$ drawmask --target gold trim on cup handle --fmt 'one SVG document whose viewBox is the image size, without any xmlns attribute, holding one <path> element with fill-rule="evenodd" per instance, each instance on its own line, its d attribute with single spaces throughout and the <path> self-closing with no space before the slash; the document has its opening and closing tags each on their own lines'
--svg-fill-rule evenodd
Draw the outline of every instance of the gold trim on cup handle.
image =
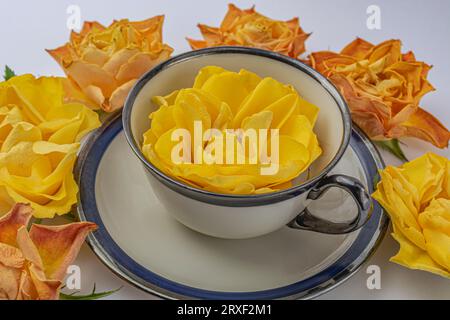
<svg viewBox="0 0 450 320">
<path fill-rule="evenodd" d="M 343 189 L 351 195 L 357 205 L 358 213 L 356 217 L 352 221 L 346 222 L 334 222 L 322 219 L 315 216 L 306 208 L 292 221 L 287 225 L 292 228 L 311 231 L 328 234 L 347 234 L 359 229 L 369 220 L 373 207 L 371 197 L 362 183 L 358 180 L 352 177 L 344 175 L 334 175 L 323 178 L 309 193 L 306 199 L 316 200 L 320 199 L 330 188 L 335 187 Z"/>
</svg>

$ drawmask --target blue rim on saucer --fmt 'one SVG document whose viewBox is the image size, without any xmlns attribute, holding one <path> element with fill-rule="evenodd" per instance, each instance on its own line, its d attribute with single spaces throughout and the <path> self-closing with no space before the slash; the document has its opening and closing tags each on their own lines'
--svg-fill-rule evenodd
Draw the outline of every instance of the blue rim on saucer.
<svg viewBox="0 0 450 320">
<path fill-rule="evenodd" d="M 94 252 L 104 264 L 119 276 L 142 290 L 164 298 L 173 299 L 225 299 L 236 300 L 245 299 L 249 300 L 270 299 L 306 299 L 313 298 L 326 292 L 339 285 L 359 270 L 360 266 L 369 258 L 376 249 L 385 235 L 388 225 L 388 219 L 380 205 L 374 201 L 374 208 L 371 218 L 361 230 L 352 244 L 340 258 L 327 268 L 301 281 L 286 286 L 273 289 L 253 292 L 227 292 L 211 291 L 188 286 L 173 281 L 160 276 L 136 262 L 116 243 L 108 232 L 101 218 L 97 205 L 95 190 L 96 174 L 103 155 L 110 144 L 123 129 L 121 115 L 117 113 L 110 116 L 98 130 L 92 133 L 82 148 L 76 164 L 75 174 L 80 190 L 78 197 L 78 212 L 81 221 L 89 221 L 97 224 L 100 228 L 88 236 L 87 241 Z M 384 164 L 377 150 L 369 140 L 358 128 L 354 128 L 352 134 L 350 145 L 360 160 L 367 179 L 370 194 L 374 191 L 373 186 L 378 177 L 378 170 L 384 168 Z"/>
</svg>

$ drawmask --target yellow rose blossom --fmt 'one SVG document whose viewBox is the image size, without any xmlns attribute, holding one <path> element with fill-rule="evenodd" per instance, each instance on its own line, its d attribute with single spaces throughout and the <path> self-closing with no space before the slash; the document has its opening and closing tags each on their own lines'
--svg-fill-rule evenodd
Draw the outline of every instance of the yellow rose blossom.
<svg viewBox="0 0 450 320">
<path fill-rule="evenodd" d="M 86 222 L 68 224 L 61 226 L 51 226 L 33 225 L 28 232 L 28 224 L 33 212 L 29 205 L 21 204 L 16 204 L 9 213 L 0 218 L 0 300 L 58 300 L 60 288 L 68 266 L 73 263 L 88 233 L 97 228 L 95 224 Z"/>
<path fill-rule="evenodd" d="M 100 125 L 99 119 L 97 114 L 87 108 L 83 102 L 81 95 L 68 85 L 66 78 L 52 77 L 46 77 L 36 78 L 31 75 L 24 75 L 11 78 L 9 81 L 0 83 L 0 145 L 4 143 L 11 129 L 17 124 L 22 122 L 26 122 L 37 126 L 40 130 L 44 139 L 51 142 L 64 144 L 69 143 L 79 142 L 83 136 Z"/>
<path fill-rule="evenodd" d="M 83 136 L 100 125 L 98 115 L 83 104 L 72 101 L 74 91 L 67 92 L 67 80 L 63 78 L 46 77 L 36 78 L 31 75 L 17 76 L 0 84 L 0 216 L 9 210 L 14 202 L 30 203 L 34 211 L 35 216 L 39 218 L 51 218 L 56 214 L 67 214 L 75 202 L 78 188 L 74 180 L 72 172 L 80 142 Z M 78 94 L 76 98 L 82 97 Z"/>
<path fill-rule="evenodd" d="M 229 9 L 219 28 L 211 27 L 201 24 L 198 26 L 205 40 L 197 40 L 187 39 L 191 47 L 195 50 L 207 47 L 222 46 L 243 46 L 254 47 L 277 52 L 297 59 L 301 54 L 305 52 L 305 42 L 310 35 L 305 33 L 299 25 L 299 18 L 294 18 L 288 21 L 280 21 L 271 19 L 262 15 L 255 11 L 254 7 L 246 10 L 242 10 L 230 3 Z"/>
<path fill-rule="evenodd" d="M 156 16 L 145 21 L 133 22 L 126 19 L 113 22 L 110 26 L 106 27 L 97 22 L 86 22 L 80 33 L 72 32 L 69 42 L 63 46 L 53 50 L 48 50 L 49 54 L 57 61 L 64 70 L 69 79 L 75 83 L 98 107 L 108 112 L 121 108 L 129 92 L 136 81 L 147 71 L 159 63 L 170 57 L 173 49 L 162 42 L 162 34 L 163 16 Z"/>
<path fill-rule="evenodd" d="M 400 251 L 390 260 L 410 268 L 428 271 L 450 278 L 450 160 L 432 153 L 428 153 L 398 168 L 394 167 L 387 167 L 381 174 L 381 179 L 373 196 L 387 211 L 391 218 L 393 225 L 393 237 L 400 243 Z"/>
<path fill-rule="evenodd" d="M 313 130 L 319 110 L 316 106 L 302 99 L 293 87 L 281 83 L 271 78 L 262 78 L 248 71 L 232 72 L 213 65 L 200 70 L 192 88 L 188 88 L 176 91 L 164 97 L 155 97 L 154 102 L 159 106 L 158 110 L 150 115 L 151 127 L 144 135 L 143 152 L 154 165 L 167 174 L 202 189 L 221 193 L 248 194 L 267 193 L 292 187 L 291 181 L 302 173 L 320 156 L 322 151 Z M 182 128 L 195 135 L 194 121 L 201 121 L 204 130 L 215 129 L 225 142 L 228 129 L 240 130 L 256 129 L 279 129 L 279 171 L 270 175 L 262 175 L 261 170 L 266 164 L 259 160 L 252 163 L 239 164 L 235 161 L 231 164 L 225 161 L 212 163 L 175 163 L 172 158 L 172 152 L 178 142 L 173 141 L 172 136 L 176 129 Z M 263 145 L 263 140 L 259 139 L 256 145 L 250 145 L 248 150 L 242 152 L 242 157 L 250 158 L 250 150 L 254 150 Z M 233 156 L 237 159 L 239 151 L 245 142 L 236 135 L 233 142 L 237 149 Z M 209 143 L 216 138 L 211 138 L 201 151 L 211 155 L 213 151 L 208 151 Z M 190 151 L 194 158 L 197 151 L 192 145 Z M 269 139 L 267 144 L 274 143 Z"/>
</svg>

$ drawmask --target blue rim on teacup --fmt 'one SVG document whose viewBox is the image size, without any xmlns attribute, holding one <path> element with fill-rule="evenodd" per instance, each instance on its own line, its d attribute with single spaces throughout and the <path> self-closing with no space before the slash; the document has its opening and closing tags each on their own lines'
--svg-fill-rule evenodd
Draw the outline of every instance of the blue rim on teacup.
<svg viewBox="0 0 450 320">
<path fill-rule="evenodd" d="M 223 46 L 203 49 L 184 53 L 174 57 L 158 65 L 139 79 L 131 91 L 125 103 L 123 111 L 123 125 L 126 138 L 133 151 L 143 164 L 153 175 L 157 179 L 172 190 L 188 197 L 199 201 L 222 206 L 235 207 L 242 207 L 257 206 L 275 203 L 292 198 L 312 188 L 330 172 L 341 159 L 349 144 L 351 135 L 352 125 L 350 112 L 346 102 L 334 85 L 317 71 L 305 64 L 295 59 L 273 52 L 254 48 L 242 47 L 227 47 Z M 135 101 L 139 93 L 148 82 L 167 68 L 192 58 L 215 54 L 240 54 L 253 55 L 271 59 L 287 64 L 305 73 L 318 82 L 331 96 L 335 101 L 340 111 L 343 124 L 343 134 L 339 149 L 333 158 L 319 174 L 303 183 L 284 190 L 266 194 L 250 195 L 223 194 L 199 189 L 185 184 L 165 174 L 153 165 L 144 155 L 139 144 L 135 139 L 132 132 L 131 115 Z"/>
</svg>

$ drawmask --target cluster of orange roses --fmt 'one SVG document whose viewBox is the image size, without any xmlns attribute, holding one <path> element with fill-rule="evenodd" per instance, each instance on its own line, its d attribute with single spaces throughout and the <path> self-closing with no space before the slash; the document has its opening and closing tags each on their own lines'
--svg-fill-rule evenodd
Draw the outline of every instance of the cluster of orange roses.
<svg viewBox="0 0 450 320">
<path fill-rule="evenodd" d="M 353 119 L 373 140 L 388 140 L 408 136 L 414 137 L 427 141 L 440 148 L 447 147 L 450 136 L 449 131 L 434 117 L 419 106 L 422 96 L 435 89 L 426 79 L 431 66 L 417 60 L 412 52 L 402 54 L 400 40 L 391 40 L 375 45 L 358 38 L 346 46 L 341 52 L 323 51 L 311 53 L 306 62 L 327 77 L 338 87 L 349 105 Z M 297 18 L 287 21 L 276 21 L 261 15 L 252 8 L 248 10 L 242 10 L 230 4 L 228 12 L 219 28 L 211 27 L 199 24 L 199 28 L 204 38 L 202 41 L 187 39 L 193 49 L 215 46 L 232 45 L 249 46 L 274 51 L 297 59 L 305 51 L 305 42 L 309 36 L 300 26 Z"/>
<path fill-rule="evenodd" d="M 447 147 L 450 133 L 439 120 L 420 107 L 420 99 L 435 88 L 426 80 L 430 66 L 417 60 L 412 52 L 402 53 L 400 40 L 391 40 L 375 45 L 358 38 L 346 46 L 341 52 L 321 51 L 311 53 L 306 61 L 314 68 L 330 79 L 341 91 L 351 110 L 354 122 L 360 126 L 373 140 L 388 140 L 408 136 L 414 137 L 427 141 L 440 148 Z M 97 106 L 109 112 L 121 108 L 128 92 L 139 77 L 153 66 L 169 57 L 173 49 L 162 42 L 162 30 L 163 16 L 158 16 L 142 22 L 116 21 L 107 28 L 96 22 L 87 22 L 80 33 L 72 33 L 70 41 L 62 47 L 48 51 L 63 68 L 67 75 Z M 230 3 L 228 12 L 219 27 L 213 27 L 202 24 L 198 25 L 204 40 L 187 39 L 192 49 L 219 46 L 248 46 L 269 50 L 298 59 L 305 51 L 305 43 L 309 36 L 300 26 L 298 18 L 285 21 L 274 20 L 256 12 L 254 8 L 242 10 Z"/>
</svg>

